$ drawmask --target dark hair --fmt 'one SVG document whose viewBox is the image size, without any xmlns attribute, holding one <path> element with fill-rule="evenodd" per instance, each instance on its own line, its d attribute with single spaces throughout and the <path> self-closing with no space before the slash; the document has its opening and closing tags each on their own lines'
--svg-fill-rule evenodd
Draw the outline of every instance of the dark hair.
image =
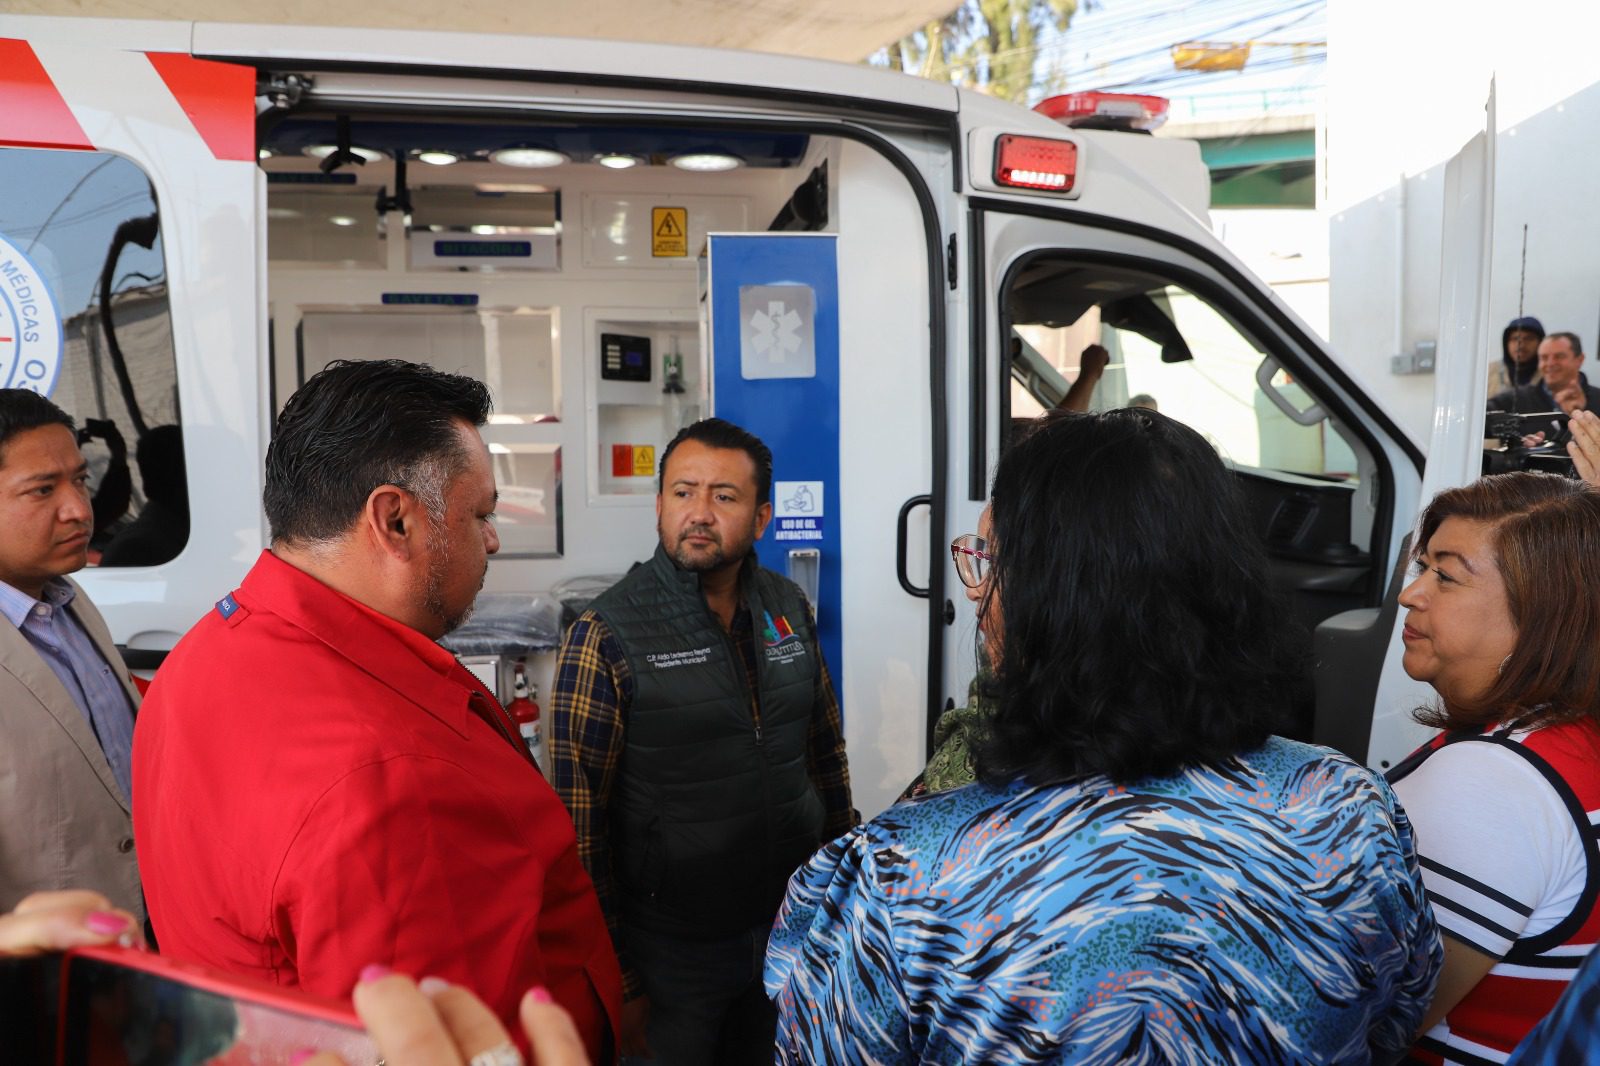
<svg viewBox="0 0 1600 1066">
<path fill-rule="evenodd" d="M 993 691 L 999 701 L 991 729 L 975 748 L 977 771 L 991 783 L 1019 776 L 1041 785 L 1099 772 L 1118 782 L 1173 774 L 1186 766 L 1217 763 L 1260 746 L 1285 721 L 1308 664 L 1306 639 L 1269 589 L 1264 550 L 1233 478 L 1209 443 L 1193 430 L 1152 410 L 1127 408 L 1095 414 L 1049 411 L 1000 459 L 991 500 L 994 563 L 986 597 L 998 597 L 1002 625 Z"/>
<path fill-rule="evenodd" d="M 1517 631 L 1516 644 L 1489 690 L 1473 701 L 1457 700 L 1416 712 L 1418 721 L 1437 728 L 1476 731 L 1494 721 L 1517 721 L 1522 728 L 1537 728 L 1600 715 L 1600 602 L 1593 593 L 1600 584 L 1600 492 L 1585 482 L 1548 473 L 1518 472 L 1484 477 L 1469 485 L 1439 493 L 1424 511 L 1414 554 L 1419 559 L 1445 519 L 1455 517 L 1491 525 L 1491 548 L 1505 585 L 1509 610 Z"/>
<path fill-rule="evenodd" d="M 1569 344 L 1574 355 L 1580 356 L 1584 354 L 1579 336 L 1573 332 L 1565 331 L 1557 331 L 1543 337 L 1542 341 L 1557 340 L 1566 340 Z"/>
<path fill-rule="evenodd" d="M 304 383 L 290 398 L 278 418 L 267 456 L 263 502 L 274 541 L 293 543 L 326 541 L 345 533 L 356 520 L 372 491 L 380 485 L 394 484 L 418 496 L 435 519 L 442 514 L 445 485 L 466 461 L 455 428 L 460 421 L 479 427 L 486 422 L 492 403 L 486 386 L 474 379 L 399 360 L 336 360 Z"/>
<path fill-rule="evenodd" d="M 0 463 L 3 463 L 5 445 L 15 436 L 25 431 L 50 425 L 61 425 L 70 430 L 76 431 L 74 420 L 46 397 L 26 389 L 14 388 L 0 389 Z"/>
<path fill-rule="evenodd" d="M 741 450 L 747 453 L 755 466 L 758 505 L 770 502 L 772 478 L 772 454 L 769 448 L 757 437 L 734 423 L 713 417 L 698 421 L 680 430 L 663 451 L 659 469 L 658 492 L 664 487 L 667 462 L 674 450 L 684 441 L 695 441 L 712 448 Z"/>
</svg>

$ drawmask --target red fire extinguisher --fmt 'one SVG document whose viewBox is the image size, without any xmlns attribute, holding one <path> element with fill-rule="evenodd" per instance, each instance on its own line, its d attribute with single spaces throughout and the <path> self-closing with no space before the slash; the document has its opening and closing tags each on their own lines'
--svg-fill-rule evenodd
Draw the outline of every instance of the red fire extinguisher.
<svg viewBox="0 0 1600 1066">
<path fill-rule="evenodd" d="M 517 723 L 521 734 L 541 772 L 547 773 L 545 750 L 543 742 L 539 707 L 536 701 L 535 693 L 527 678 L 525 661 L 518 659 L 514 667 L 514 679 L 513 698 L 506 706 L 507 711 Z"/>
</svg>

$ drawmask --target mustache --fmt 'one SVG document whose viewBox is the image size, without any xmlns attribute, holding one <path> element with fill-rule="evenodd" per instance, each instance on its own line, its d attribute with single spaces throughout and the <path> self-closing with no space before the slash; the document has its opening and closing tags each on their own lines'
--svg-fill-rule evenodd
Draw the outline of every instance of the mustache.
<svg viewBox="0 0 1600 1066">
<path fill-rule="evenodd" d="M 677 539 L 681 543 L 692 536 L 704 537 L 721 546 L 721 537 L 709 526 L 698 525 L 687 527 L 681 531 Z"/>
</svg>

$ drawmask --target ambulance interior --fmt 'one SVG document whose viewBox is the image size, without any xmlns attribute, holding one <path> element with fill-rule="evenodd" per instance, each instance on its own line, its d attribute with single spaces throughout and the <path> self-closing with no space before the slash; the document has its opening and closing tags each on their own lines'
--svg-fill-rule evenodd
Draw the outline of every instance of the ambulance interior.
<svg viewBox="0 0 1600 1066">
<path fill-rule="evenodd" d="M 306 379 L 334 359 L 403 358 L 478 377 L 491 387 L 495 410 L 484 431 L 498 480 L 500 552 L 491 565 L 485 592 L 519 592 L 580 602 L 653 550 L 655 479 L 662 449 L 676 431 L 708 411 L 707 369 L 702 351 L 699 260 L 708 232 L 828 230 L 834 212 L 829 177 L 839 166 L 840 143 L 808 134 L 691 127 L 538 125 L 523 119 L 343 112 L 290 114 L 260 134 L 260 167 L 265 171 L 273 411 Z M 543 695 L 554 666 L 547 649 L 530 657 L 530 675 Z"/>
<path fill-rule="evenodd" d="M 1010 415 L 1027 416 L 1056 405 L 1068 391 L 1084 346 L 1097 342 L 1108 350 L 1110 361 L 1089 402 L 1092 411 L 1150 403 L 1209 438 L 1235 472 L 1267 546 L 1272 580 L 1289 598 L 1299 620 L 1310 629 L 1334 614 L 1379 602 L 1382 576 L 1374 573 L 1370 548 L 1380 485 L 1363 443 L 1286 372 L 1235 309 L 1198 279 L 1177 280 L 1150 263 L 1128 264 L 1054 251 L 1020 263 L 1007 280 L 1003 303 L 1010 327 Z"/>
</svg>

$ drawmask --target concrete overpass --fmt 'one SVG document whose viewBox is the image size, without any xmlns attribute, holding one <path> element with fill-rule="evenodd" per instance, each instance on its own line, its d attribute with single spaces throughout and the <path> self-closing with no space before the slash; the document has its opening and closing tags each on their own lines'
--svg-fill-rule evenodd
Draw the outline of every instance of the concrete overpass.
<svg viewBox="0 0 1600 1066">
<path fill-rule="evenodd" d="M 1212 208 L 1314 208 L 1319 101 L 1316 92 L 1292 89 L 1217 95 L 1174 100 L 1168 121 L 1157 134 L 1197 140 L 1212 177 Z"/>
</svg>

